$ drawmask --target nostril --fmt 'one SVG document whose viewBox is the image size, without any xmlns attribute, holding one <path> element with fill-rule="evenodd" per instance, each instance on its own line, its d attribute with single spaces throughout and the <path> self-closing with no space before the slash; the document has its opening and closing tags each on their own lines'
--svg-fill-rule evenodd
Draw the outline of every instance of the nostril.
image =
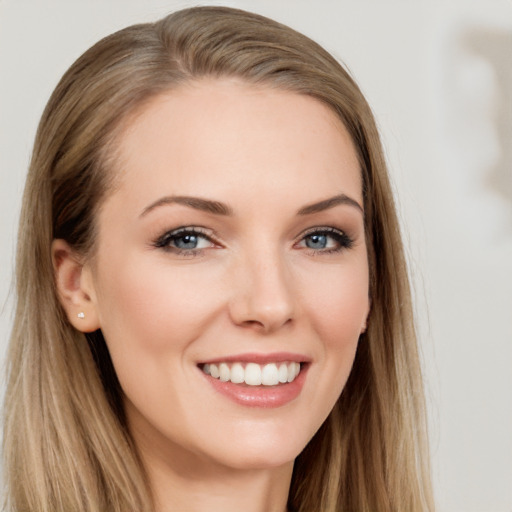
<svg viewBox="0 0 512 512">
<path fill-rule="evenodd" d="M 238 325 L 261 332 L 273 332 L 278 329 L 282 328 L 286 326 L 292 322 L 292 318 L 287 318 L 283 321 L 279 319 L 275 318 L 273 319 L 268 317 L 263 320 L 245 320 Z"/>
</svg>

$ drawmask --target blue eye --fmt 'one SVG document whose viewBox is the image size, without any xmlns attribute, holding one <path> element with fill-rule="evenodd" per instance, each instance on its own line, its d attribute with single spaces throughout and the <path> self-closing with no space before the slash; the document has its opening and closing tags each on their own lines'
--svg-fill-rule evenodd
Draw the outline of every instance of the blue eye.
<svg viewBox="0 0 512 512">
<path fill-rule="evenodd" d="M 174 246 L 180 249 L 197 249 L 199 242 L 199 237 L 194 234 L 183 234 L 172 239 Z"/>
<path fill-rule="evenodd" d="M 315 234 L 305 237 L 305 243 L 308 248 L 315 249 L 323 249 L 327 248 L 329 242 L 329 238 L 324 234 Z"/>
<path fill-rule="evenodd" d="M 353 241 L 343 232 L 334 228 L 316 228 L 303 236 L 298 245 L 301 247 L 309 249 L 315 252 L 331 253 L 340 251 L 352 247 Z"/>
<path fill-rule="evenodd" d="M 182 254 L 189 254 L 196 253 L 203 249 L 210 247 L 214 245 L 210 238 L 196 228 L 179 228 L 179 229 L 167 232 L 155 241 L 154 246 Z"/>
</svg>

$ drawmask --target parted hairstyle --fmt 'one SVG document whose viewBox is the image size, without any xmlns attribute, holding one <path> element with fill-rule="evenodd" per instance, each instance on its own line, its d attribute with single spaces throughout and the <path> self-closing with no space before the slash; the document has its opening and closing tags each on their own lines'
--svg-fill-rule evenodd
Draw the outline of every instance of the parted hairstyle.
<svg viewBox="0 0 512 512">
<path fill-rule="evenodd" d="M 101 331 L 84 335 L 71 326 L 58 300 L 50 247 L 53 239 L 62 238 L 85 260 L 94 254 L 97 211 L 113 186 L 116 139 L 127 119 L 153 97 L 204 78 L 228 77 L 312 97 L 331 108 L 349 132 L 356 150 L 361 170 L 370 279 L 371 310 L 366 331 L 361 337 L 350 377 L 331 414 L 295 461 L 289 497 L 290 511 L 305 512 L 433 511 L 423 389 L 412 311 L 410 287 L 395 208 L 380 140 L 371 110 L 353 79 L 329 53 L 304 35 L 264 17 L 239 10 L 220 7 L 198 7 L 179 11 L 153 23 L 134 25 L 104 38 L 78 59 L 64 75 L 47 104 L 39 126 L 24 194 L 19 233 L 16 276 L 17 306 L 8 354 L 3 447 L 6 510 L 20 512 L 153 512 L 151 489 L 123 413 L 122 394 Z"/>
</svg>

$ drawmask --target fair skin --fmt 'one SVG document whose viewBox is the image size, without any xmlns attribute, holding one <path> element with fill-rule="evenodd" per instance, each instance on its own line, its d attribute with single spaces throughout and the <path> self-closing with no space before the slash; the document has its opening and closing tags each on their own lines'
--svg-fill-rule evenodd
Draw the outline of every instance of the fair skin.
<svg viewBox="0 0 512 512">
<path fill-rule="evenodd" d="M 82 331 L 102 329 L 121 385 L 129 426 L 148 472 L 158 512 L 176 510 L 205 511 L 285 512 L 294 460 L 324 421 L 340 394 L 351 369 L 359 336 L 364 331 L 369 308 L 368 273 L 359 164 L 350 137 L 336 116 L 317 100 L 301 95 L 237 81 L 211 79 L 191 84 L 152 99 L 129 123 L 119 139 L 117 163 L 118 183 L 105 201 L 98 216 L 98 238 L 94 257 L 83 265 L 62 240 L 55 240 L 53 248 L 60 297 L 72 324 Z M 248 380 L 248 364 L 270 374 L 289 371 L 285 379 L 268 384 L 223 382 L 205 364 L 220 367 L 224 362 L 224 372 L 242 368 Z"/>
</svg>

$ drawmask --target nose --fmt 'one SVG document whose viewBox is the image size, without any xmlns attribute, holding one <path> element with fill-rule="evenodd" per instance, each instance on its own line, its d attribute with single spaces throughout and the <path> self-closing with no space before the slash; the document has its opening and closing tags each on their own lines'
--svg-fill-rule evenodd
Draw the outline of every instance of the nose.
<svg viewBox="0 0 512 512">
<path fill-rule="evenodd" d="M 271 333 L 292 322 L 296 314 L 296 299 L 293 289 L 293 283 L 288 268 L 279 256 L 273 255 L 263 252 L 263 254 L 242 258 L 238 264 L 233 275 L 233 292 L 229 306 L 230 316 L 233 322 L 237 325 L 253 329 L 262 333 Z"/>
</svg>

